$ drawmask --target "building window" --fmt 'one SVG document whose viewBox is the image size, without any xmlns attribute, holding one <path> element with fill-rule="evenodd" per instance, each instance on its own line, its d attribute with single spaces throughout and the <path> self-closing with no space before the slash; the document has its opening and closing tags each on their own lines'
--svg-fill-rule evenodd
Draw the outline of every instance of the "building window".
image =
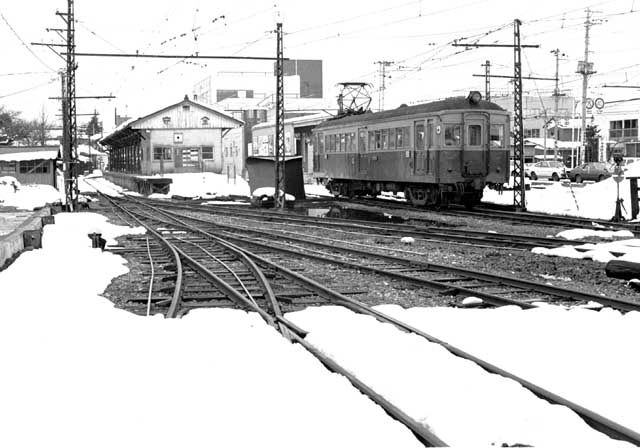
<svg viewBox="0 0 640 448">
<path fill-rule="evenodd" d="M 526 129 L 525 127 L 524 132 L 524 138 L 540 138 L 540 129 Z"/>
<path fill-rule="evenodd" d="M 213 158 L 213 147 L 211 146 L 203 146 L 202 149 L 202 159 L 205 160 L 212 160 Z"/>
<path fill-rule="evenodd" d="M 630 119 L 628 120 L 619 120 L 610 122 L 610 129 L 609 134 L 610 140 L 618 140 L 626 138 L 638 138 L 638 119 Z"/>
<path fill-rule="evenodd" d="M 190 110 L 190 106 L 188 105 L 184 105 L 182 106 L 183 112 L 189 112 Z"/>
<path fill-rule="evenodd" d="M 207 127 L 209 126 L 210 119 L 208 119 L 210 118 L 205 116 L 201 118 L 202 126 Z"/>
<path fill-rule="evenodd" d="M 48 163 L 44 160 L 29 160 L 27 161 L 21 161 L 19 164 L 19 171 L 21 174 L 44 173 L 48 173 Z"/>
<path fill-rule="evenodd" d="M 461 139 L 461 125 L 445 125 L 445 130 L 444 134 L 445 140 L 445 146 L 459 146 Z"/>
<path fill-rule="evenodd" d="M 0 161 L 0 173 L 15 173 L 16 171 L 16 162 L 14 161 Z"/>
<path fill-rule="evenodd" d="M 164 125 L 167 126 L 171 123 L 171 118 L 168 116 L 164 116 L 162 119 Z"/>
<path fill-rule="evenodd" d="M 154 146 L 153 160 L 157 161 L 162 160 L 171 160 L 172 148 L 168 147 L 158 147 Z"/>
</svg>

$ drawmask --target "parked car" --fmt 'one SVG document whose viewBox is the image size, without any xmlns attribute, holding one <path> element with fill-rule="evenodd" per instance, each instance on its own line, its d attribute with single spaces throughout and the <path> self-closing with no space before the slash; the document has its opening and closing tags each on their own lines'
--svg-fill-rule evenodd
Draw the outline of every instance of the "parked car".
<svg viewBox="0 0 640 448">
<path fill-rule="evenodd" d="M 601 181 L 613 175 L 615 166 L 605 162 L 589 162 L 576 167 L 569 172 L 569 178 L 572 182 L 576 182 L 580 183 L 585 180 L 593 180 L 597 182 Z"/>
<path fill-rule="evenodd" d="M 567 168 L 562 162 L 556 161 L 541 161 L 528 165 L 525 169 L 525 174 L 533 180 L 542 179 L 550 179 L 554 181 L 558 181 L 562 178 L 567 178 Z"/>
</svg>

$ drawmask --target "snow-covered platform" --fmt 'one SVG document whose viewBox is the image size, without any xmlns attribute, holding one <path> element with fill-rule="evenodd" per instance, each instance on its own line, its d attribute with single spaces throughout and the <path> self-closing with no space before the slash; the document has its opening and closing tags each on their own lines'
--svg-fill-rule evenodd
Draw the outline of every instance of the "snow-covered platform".
<svg viewBox="0 0 640 448">
<path fill-rule="evenodd" d="M 144 195 L 156 194 L 168 194 L 172 180 L 170 177 L 146 176 L 117 172 L 103 171 L 103 177 L 119 186 Z"/>
<path fill-rule="evenodd" d="M 42 227 L 53 220 L 49 206 L 41 209 L 33 211 L 15 210 L 0 208 L 0 269 L 4 266 L 6 262 L 16 254 L 27 248 L 37 248 L 41 247 L 41 243 Z"/>
</svg>

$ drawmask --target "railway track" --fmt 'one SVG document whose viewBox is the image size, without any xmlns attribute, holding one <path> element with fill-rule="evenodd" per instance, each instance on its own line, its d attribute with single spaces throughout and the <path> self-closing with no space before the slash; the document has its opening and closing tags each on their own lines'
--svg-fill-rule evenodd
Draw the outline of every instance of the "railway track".
<svg viewBox="0 0 640 448">
<path fill-rule="evenodd" d="M 210 224 L 193 218 L 152 208 L 137 201 L 120 201 L 119 208 L 134 221 L 146 227 L 157 242 L 147 247 L 151 262 L 160 265 L 166 263 L 174 265 L 165 268 L 165 272 L 175 272 L 171 305 L 165 315 L 175 317 L 189 309 L 184 304 L 189 285 L 196 284 L 200 294 L 205 289 L 206 300 L 210 302 L 214 287 L 218 289 L 217 302 L 228 300 L 240 308 L 258 312 L 268 324 L 273 326 L 291 341 L 301 344 L 331 370 L 345 375 L 353 385 L 385 409 L 389 414 L 409 428 L 426 446 L 445 446 L 444 442 L 420 423 L 413 420 L 409 415 L 377 393 L 334 361 L 305 341 L 305 332 L 283 317 L 279 304 L 279 278 L 284 279 L 288 285 L 295 283 L 295 288 L 304 288 L 320 302 L 339 304 L 360 313 L 370 314 L 382 321 L 441 345 L 455 355 L 473 361 L 488 371 L 514 380 L 544 399 L 571 408 L 593 427 L 612 437 L 640 444 L 640 435 L 592 411 L 559 396 L 415 328 L 386 315 L 270 260 L 264 252 L 273 248 L 244 231 L 233 232 L 223 226 Z M 248 246 L 254 247 L 250 252 Z M 289 249 L 286 254 L 292 255 Z"/>
<path fill-rule="evenodd" d="M 516 224 L 537 225 L 553 227 L 581 228 L 599 230 L 628 230 L 640 236 L 640 224 L 631 222 L 615 222 L 598 219 L 594 219 L 529 212 L 515 212 L 512 206 L 508 206 L 486 203 L 482 203 L 471 211 L 455 205 L 435 211 L 439 214 L 461 217 L 469 217 L 505 221 Z M 420 211 L 419 208 L 405 202 L 378 198 L 374 199 L 359 198 L 348 200 L 333 199 L 339 203 L 353 203 L 387 209 L 394 209 L 414 211 Z"/>
<path fill-rule="evenodd" d="M 191 211 L 199 213 L 208 213 L 215 209 L 215 215 L 224 215 L 239 218 L 243 217 L 249 220 L 253 219 L 268 222 L 286 223 L 291 227 L 297 225 L 303 227 L 313 226 L 358 234 L 395 238 L 406 236 L 432 242 L 445 242 L 449 244 L 469 245 L 476 247 L 492 247 L 529 250 L 536 247 L 551 248 L 569 245 L 576 246 L 583 244 L 560 238 L 546 237 L 539 237 L 522 234 L 509 234 L 493 232 L 485 232 L 438 225 L 425 225 L 413 224 L 420 219 L 409 219 L 397 218 L 394 223 L 374 222 L 364 219 L 352 219 L 336 217 L 332 217 L 331 209 L 324 217 L 305 216 L 299 213 L 289 213 L 285 214 L 267 209 L 244 209 L 239 206 L 187 204 L 178 202 L 154 201 L 156 205 L 177 210 Z M 340 215 L 340 209 L 332 215 Z"/>
</svg>

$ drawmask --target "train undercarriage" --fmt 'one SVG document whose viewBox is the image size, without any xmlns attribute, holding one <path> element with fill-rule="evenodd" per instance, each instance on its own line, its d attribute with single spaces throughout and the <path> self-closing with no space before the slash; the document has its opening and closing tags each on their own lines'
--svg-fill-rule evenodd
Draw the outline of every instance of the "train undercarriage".
<svg viewBox="0 0 640 448">
<path fill-rule="evenodd" d="M 450 204 L 460 204 L 470 209 L 480 203 L 482 197 L 484 184 L 480 185 L 476 182 L 448 184 L 376 182 L 341 179 L 331 179 L 323 182 L 328 190 L 336 197 L 342 196 L 350 198 L 367 196 L 375 197 L 384 191 L 396 193 L 402 192 L 408 202 L 418 207 L 445 207 Z"/>
</svg>

